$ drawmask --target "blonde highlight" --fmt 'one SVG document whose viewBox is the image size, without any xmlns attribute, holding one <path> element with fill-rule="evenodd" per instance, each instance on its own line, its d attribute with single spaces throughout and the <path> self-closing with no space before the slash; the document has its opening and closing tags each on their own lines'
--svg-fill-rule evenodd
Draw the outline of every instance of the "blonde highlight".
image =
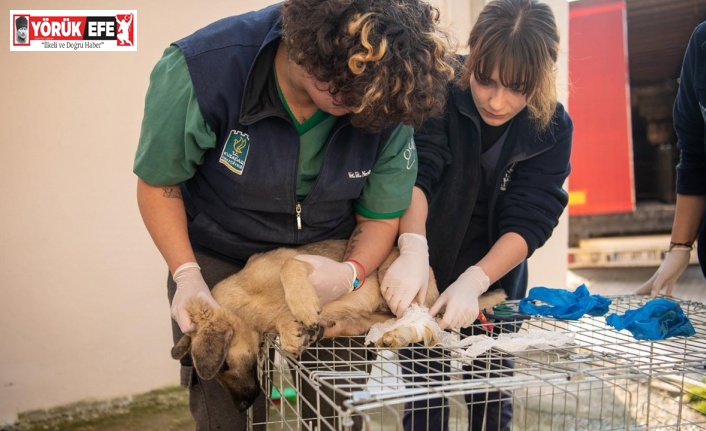
<svg viewBox="0 0 706 431">
<path fill-rule="evenodd" d="M 352 108 L 350 119 L 353 125 L 369 131 L 377 131 L 394 124 L 404 123 L 417 128 L 429 117 L 442 115 L 446 100 L 446 86 L 453 77 L 455 60 L 449 34 L 439 26 L 439 10 L 424 0 L 287 0 L 283 5 L 283 40 L 286 45 L 289 57 L 298 64 L 317 81 L 324 83 L 339 104 Z"/>
</svg>

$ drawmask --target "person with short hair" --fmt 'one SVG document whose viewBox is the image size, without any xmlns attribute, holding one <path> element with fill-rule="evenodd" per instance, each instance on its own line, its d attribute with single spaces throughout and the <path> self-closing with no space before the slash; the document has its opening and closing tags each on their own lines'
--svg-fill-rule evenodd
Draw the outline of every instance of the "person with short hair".
<svg viewBox="0 0 706 431">
<path fill-rule="evenodd" d="M 412 201 L 401 220 L 398 244 L 402 253 L 385 275 L 381 289 L 392 311 L 400 317 L 412 302 L 426 296 L 427 261 L 431 263 L 441 295 L 429 311 L 442 328 L 462 328 L 463 334 L 470 335 L 479 315 L 478 297 L 490 288 L 503 289 L 510 300 L 524 297 L 527 289 L 527 260 L 552 234 L 568 202 L 568 194 L 562 186 L 569 174 L 573 126 L 570 116 L 556 98 L 556 64 L 559 53 L 559 34 L 553 13 L 548 5 L 536 0 L 493 0 L 484 7 L 470 33 L 468 55 L 462 58 L 463 65 L 457 79 L 449 85 L 444 118 L 428 120 L 414 135 L 419 154 L 420 166 Z M 472 430 L 511 430 L 512 405 L 510 395 L 500 392 L 466 395 Z M 440 399 L 409 403 L 404 421 L 405 429 L 447 429 L 448 403 Z M 401 367 L 413 381 L 445 371 L 440 363 L 421 359 L 439 353 L 410 349 L 399 354 L 406 359 Z M 492 365 L 488 375 L 502 376 L 511 374 L 512 362 L 508 357 L 479 361 L 478 366 Z"/>
<path fill-rule="evenodd" d="M 195 328 L 184 307 L 189 299 L 198 295 L 218 307 L 209 290 L 219 281 L 238 271 L 253 254 L 285 246 L 294 246 L 330 239 L 350 239 L 344 263 L 317 256 L 301 255 L 297 258 L 311 264 L 310 280 L 323 304 L 364 285 L 365 274 L 374 271 L 390 253 L 398 231 L 399 219 L 410 202 L 418 167 L 412 129 L 431 116 L 442 114 L 446 101 L 445 85 L 453 76 L 452 58 L 445 35 L 439 28 L 439 10 L 422 0 L 289 0 L 262 9 L 219 20 L 170 45 L 153 69 L 147 94 L 141 133 L 134 164 L 139 208 L 147 229 L 170 269 L 168 284 L 175 342 Z M 237 410 L 217 381 L 201 380 L 194 372 L 188 356 L 182 363 L 182 384 L 190 389 L 190 407 L 198 430 L 240 430 L 246 427 L 246 414 Z M 262 406 L 257 404 L 254 413 L 262 413 Z M 314 421 L 322 413 L 312 411 Z"/>
</svg>

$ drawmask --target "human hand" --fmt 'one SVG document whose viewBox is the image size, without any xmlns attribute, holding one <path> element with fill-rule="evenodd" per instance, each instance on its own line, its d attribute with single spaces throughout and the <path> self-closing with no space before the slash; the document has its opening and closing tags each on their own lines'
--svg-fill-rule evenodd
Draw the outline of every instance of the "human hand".
<svg viewBox="0 0 706 431">
<path fill-rule="evenodd" d="M 469 327 L 478 317 L 480 312 L 479 307 L 478 297 L 488 290 L 489 286 L 489 279 L 480 267 L 476 266 L 472 266 L 460 275 L 456 281 L 447 287 L 429 311 L 432 316 L 443 313 L 442 317 L 438 319 L 438 323 L 441 329 Z"/>
<path fill-rule="evenodd" d="M 649 294 L 655 298 L 666 286 L 666 295 L 670 297 L 677 281 L 689 264 L 691 251 L 691 247 L 673 247 L 666 255 L 664 260 L 653 276 L 636 291 L 635 294 Z"/>
<path fill-rule="evenodd" d="M 309 282 L 315 290 L 319 298 L 322 305 L 333 301 L 344 294 L 353 290 L 353 283 L 356 277 L 356 270 L 355 265 L 350 262 L 338 262 L 322 256 L 301 254 L 294 257 L 295 259 L 306 262 L 312 265 L 313 270 L 309 275 Z"/>
<path fill-rule="evenodd" d="M 185 307 L 191 297 L 198 297 L 204 300 L 215 308 L 219 308 L 220 306 L 213 297 L 209 289 L 202 276 L 200 268 L 196 262 L 189 262 L 180 266 L 174 271 L 173 278 L 176 283 L 177 288 L 171 306 L 171 316 L 178 324 L 182 332 L 186 334 L 193 332 L 196 328 L 185 308 Z"/>
<path fill-rule="evenodd" d="M 400 250 L 400 255 L 388 269 L 380 287 L 381 292 L 390 309 L 397 317 L 401 317 L 416 297 L 419 303 L 423 304 L 426 297 L 429 275 L 428 247 L 426 238 L 422 235 L 410 233 L 403 233 L 398 240 L 398 246 Z"/>
</svg>

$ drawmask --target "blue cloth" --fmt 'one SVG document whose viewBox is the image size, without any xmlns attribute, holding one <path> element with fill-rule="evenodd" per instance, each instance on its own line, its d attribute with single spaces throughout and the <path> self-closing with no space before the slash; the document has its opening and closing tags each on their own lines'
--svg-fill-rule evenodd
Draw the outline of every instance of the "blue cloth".
<svg viewBox="0 0 706 431">
<path fill-rule="evenodd" d="M 605 297 L 598 295 L 591 295 L 586 287 L 583 283 L 573 292 L 563 289 L 556 289 L 544 287 L 533 287 L 529 292 L 528 296 L 520 301 L 519 306 L 519 312 L 533 315 L 548 316 L 564 320 L 575 320 L 580 318 L 586 314 L 593 316 L 601 316 L 608 312 L 611 300 Z M 535 301 L 540 301 L 550 305 L 544 305 L 536 304 Z"/>
<path fill-rule="evenodd" d="M 661 340 L 676 336 L 690 336 L 695 334 L 695 330 L 690 321 L 678 304 L 663 298 L 657 298 L 648 302 L 643 306 L 634 310 L 627 310 L 624 315 L 612 314 L 606 317 L 606 322 L 617 330 L 628 329 L 637 340 Z"/>
</svg>

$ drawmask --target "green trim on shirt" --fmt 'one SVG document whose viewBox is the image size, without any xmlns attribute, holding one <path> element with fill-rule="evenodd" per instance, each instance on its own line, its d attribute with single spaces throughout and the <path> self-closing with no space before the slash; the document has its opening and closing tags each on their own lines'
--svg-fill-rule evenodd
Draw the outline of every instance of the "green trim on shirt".
<svg viewBox="0 0 706 431">
<path fill-rule="evenodd" d="M 354 202 L 354 208 L 356 213 L 364 217 L 372 219 L 389 219 L 401 217 L 404 214 L 405 210 L 401 210 L 396 212 L 390 213 L 385 213 L 383 214 L 370 211 L 363 207 L 357 202 Z"/>
</svg>

